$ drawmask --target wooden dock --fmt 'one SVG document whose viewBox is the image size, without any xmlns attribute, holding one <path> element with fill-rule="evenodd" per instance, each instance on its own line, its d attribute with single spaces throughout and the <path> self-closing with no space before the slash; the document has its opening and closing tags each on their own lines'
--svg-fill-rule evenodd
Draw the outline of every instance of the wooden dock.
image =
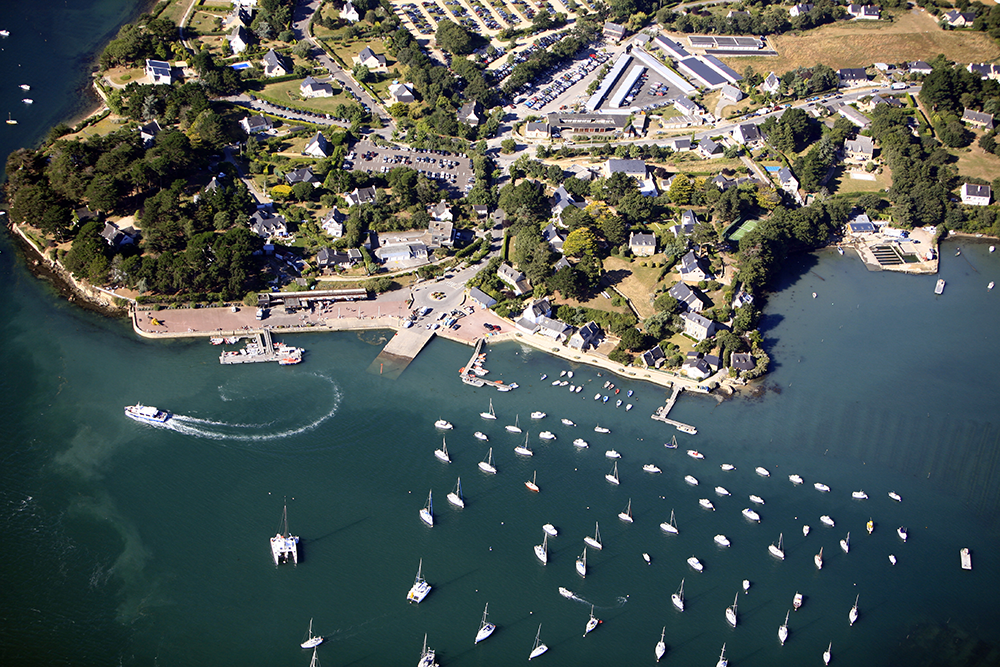
<svg viewBox="0 0 1000 667">
<path fill-rule="evenodd" d="M 416 327 L 398 330 L 373 362 L 367 371 L 394 379 L 398 377 L 426 345 L 435 335 L 434 331 Z"/>
<path fill-rule="evenodd" d="M 665 405 L 658 408 L 650 418 L 673 426 L 679 431 L 693 435 L 697 433 L 697 429 L 693 426 L 674 420 L 667 418 L 670 412 L 676 403 L 679 396 L 685 389 L 682 385 L 674 384 L 671 395 Z"/>
</svg>

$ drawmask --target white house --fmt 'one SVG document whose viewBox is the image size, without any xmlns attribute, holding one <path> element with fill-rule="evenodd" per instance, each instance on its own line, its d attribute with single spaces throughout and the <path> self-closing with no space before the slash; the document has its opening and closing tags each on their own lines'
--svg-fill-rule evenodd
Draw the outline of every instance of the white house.
<svg viewBox="0 0 1000 667">
<path fill-rule="evenodd" d="M 762 138 L 757 125 L 753 123 L 745 123 L 736 126 L 732 132 L 732 136 L 735 141 L 742 145 L 754 145 L 762 142 Z"/>
<path fill-rule="evenodd" d="M 400 103 L 411 103 L 415 101 L 415 95 L 411 84 L 407 83 L 398 83 L 398 82 L 389 86 L 388 91 L 393 102 Z"/>
<path fill-rule="evenodd" d="M 681 258 L 678 264 L 677 271 L 682 280 L 696 282 L 708 279 L 708 273 L 703 270 L 698 259 L 692 249 Z"/>
<path fill-rule="evenodd" d="M 657 196 L 656 188 L 652 178 L 648 175 L 646 165 L 644 161 L 639 159 L 626 159 L 610 158 L 605 164 L 604 170 L 605 176 L 609 178 L 618 172 L 637 179 L 640 193 L 644 196 Z"/>
<path fill-rule="evenodd" d="M 776 76 L 774 72 L 770 72 L 760 87 L 762 91 L 773 95 L 779 93 L 781 83 L 780 78 Z"/>
<path fill-rule="evenodd" d="M 604 24 L 603 31 L 603 35 L 616 43 L 620 42 L 624 38 L 626 31 L 624 26 L 610 21 Z"/>
<path fill-rule="evenodd" d="M 845 160 L 849 162 L 864 163 L 873 159 L 875 147 L 872 139 L 866 136 L 860 135 L 855 139 L 846 140 L 844 146 Z"/>
<path fill-rule="evenodd" d="M 673 233 L 675 237 L 681 237 L 693 233 L 697 223 L 697 219 L 695 213 L 690 209 L 684 209 L 681 213 L 681 220 L 680 224 L 671 226 L 668 230 Z"/>
<path fill-rule="evenodd" d="M 725 151 L 722 146 L 708 137 L 707 137 L 699 141 L 697 149 L 698 154 L 704 158 L 708 158 L 720 155 Z"/>
<path fill-rule="evenodd" d="M 669 295 L 675 298 L 679 304 L 683 304 L 686 311 L 693 312 L 700 312 L 706 307 L 706 301 L 696 292 L 684 282 L 678 282 L 668 290 Z"/>
<path fill-rule="evenodd" d="M 942 14 L 942 21 L 951 27 L 971 27 L 974 23 L 976 16 L 975 12 L 961 12 L 957 10 L 953 10 Z"/>
<path fill-rule="evenodd" d="M 286 60 L 272 48 L 263 56 L 262 63 L 265 76 L 269 78 L 286 76 L 292 71 Z"/>
<path fill-rule="evenodd" d="M 878 20 L 880 17 L 880 9 L 878 6 L 868 5 L 862 5 L 850 4 L 847 8 L 847 13 L 852 16 L 855 20 Z"/>
<path fill-rule="evenodd" d="M 738 102 L 744 98 L 744 95 L 741 90 L 733 86 L 727 84 L 722 86 L 721 91 L 721 97 L 729 100 L 734 103 Z"/>
<path fill-rule="evenodd" d="M 251 135 L 271 130 L 273 126 L 269 118 L 261 114 L 256 116 L 249 116 L 244 118 L 239 121 L 240 125 L 248 135 Z"/>
<path fill-rule="evenodd" d="M 932 72 L 932 68 L 926 61 L 915 61 L 908 63 L 908 71 L 912 74 L 927 75 Z"/>
<path fill-rule="evenodd" d="M 331 84 L 318 81 L 311 76 L 307 76 L 300 85 L 300 93 L 304 98 L 333 97 L 333 89 Z"/>
<path fill-rule="evenodd" d="M 789 9 L 789 15 L 793 18 L 809 12 L 815 7 L 812 3 L 801 3 L 795 5 Z"/>
<path fill-rule="evenodd" d="M 684 312 L 680 316 L 684 323 L 684 334 L 688 335 L 699 341 L 704 340 L 715 334 L 717 324 L 714 322 L 697 313 Z"/>
<path fill-rule="evenodd" d="M 837 73 L 840 87 L 851 87 L 863 85 L 868 82 L 867 74 L 864 68 L 841 68 Z"/>
<path fill-rule="evenodd" d="M 339 211 L 337 207 L 333 207 L 321 220 L 321 229 L 333 238 L 341 238 L 344 234 L 346 217 Z"/>
<path fill-rule="evenodd" d="M 788 168 L 783 166 L 776 174 L 780 188 L 792 196 L 797 201 L 801 203 L 801 199 L 798 192 L 799 186 L 799 182 Z"/>
<path fill-rule="evenodd" d="M 552 197 L 549 198 L 551 213 L 551 218 L 560 219 L 563 211 L 570 207 L 582 208 L 585 204 L 576 201 L 572 194 L 567 191 L 562 184 L 554 192 Z"/>
<path fill-rule="evenodd" d="M 243 26 L 237 25 L 227 37 L 233 54 L 238 54 L 245 50 L 251 42 L 252 38 L 249 32 Z"/>
<path fill-rule="evenodd" d="M 506 263 L 502 263 L 496 272 L 501 281 L 507 284 L 518 297 L 531 289 L 530 283 L 523 272 L 518 271 Z"/>
<path fill-rule="evenodd" d="M 457 114 L 458 121 L 474 127 L 482 121 L 479 115 L 480 111 L 479 103 L 473 100 L 462 105 Z"/>
<path fill-rule="evenodd" d="M 352 59 L 355 64 L 363 65 L 371 71 L 383 71 L 387 69 L 387 61 L 384 55 L 376 54 L 371 48 L 366 46 L 357 56 L 353 56 Z"/>
<path fill-rule="evenodd" d="M 269 211 L 262 210 L 256 212 L 251 216 L 250 221 L 251 230 L 260 237 L 266 239 L 274 237 L 284 238 L 288 236 L 287 227 L 287 222 L 283 216 L 270 213 Z"/>
<path fill-rule="evenodd" d="M 308 142 L 303 150 L 303 154 L 318 158 L 329 157 L 332 147 L 321 132 L 317 131 L 316 135 Z"/>
<path fill-rule="evenodd" d="M 991 187 L 988 185 L 977 185 L 969 183 L 964 183 L 961 188 L 961 199 L 963 204 L 978 206 L 985 206 L 989 205 L 991 197 Z"/>
<path fill-rule="evenodd" d="M 374 187 L 356 188 L 351 192 L 343 195 L 349 207 L 359 205 L 376 202 L 376 190 Z"/>
<path fill-rule="evenodd" d="M 585 325 L 577 330 L 569 339 L 568 344 L 571 348 L 584 351 L 591 347 L 596 348 L 598 344 L 602 334 L 600 327 L 594 321 L 590 321 Z"/>
<path fill-rule="evenodd" d="M 350 1 L 347 1 L 339 13 L 340 18 L 345 20 L 352 24 L 358 22 L 361 18 L 359 13 Z"/>
<path fill-rule="evenodd" d="M 165 61 L 146 59 L 145 64 L 144 71 L 151 85 L 170 85 L 172 82 L 172 73 L 170 63 Z"/>
</svg>

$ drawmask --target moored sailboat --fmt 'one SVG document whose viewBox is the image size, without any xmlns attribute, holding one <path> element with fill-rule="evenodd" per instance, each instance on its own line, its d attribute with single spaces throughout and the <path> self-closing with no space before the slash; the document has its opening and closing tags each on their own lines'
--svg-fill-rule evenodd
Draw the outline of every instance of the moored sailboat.
<svg viewBox="0 0 1000 667">
<path fill-rule="evenodd" d="M 618 514 L 619 519 L 623 521 L 628 523 L 632 523 L 633 519 L 631 513 L 631 499 L 629 499 L 627 506 L 623 511 Z"/>
<path fill-rule="evenodd" d="M 678 591 L 671 595 L 672 602 L 677 609 L 682 612 L 684 611 L 684 581 L 683 577 Z"/>
<path fill-rule="evenodd" d="M 525 482 L 525 486 L 532 492 L 539 492 L 539 488 L 536 483 L 537 471 L 533 471 L 533 478 L 530 480 Z"/>
<path fill-rule="evenodd" d="M 486 603 L 483 616 L 480 627 L 475 638 L 475 644 L 477 644 L 490 636 L 495 631 L 495 625 L 488 621 L 488 603 Z"/>
<path fill-rule="evenodd" d="M 601 541 L 598 522 L 595 522 L 595 533 L 594 537 L 588 536 L 583 539 L 585 543 L 595 549 L 602 550 L 603 546 Z"/>
<path fill-rule="evenodd" d="M 300 644 L 301 647 L 307 649 L 316 647 L 323 643 L 325 637 L 313 635 L 312 630 L 313 620 L 311 617 L 309 626 L 307 639 Z"/>
<path fill-rule="evenodd" d="M 666 650 L 666 646 L 664 641 L 665 631 L 665 625 L 661 633 L 661 637 L 654 650 L 657 662 L 662 658 Z"/>
<path fill-rule="evenodd" d="M 672 509 L 670 519 L 666 522 L 661 523 L 660 526 L 662 531 L 672 534 L 678 534 L 678 530 L 676 524 L 674 511 Z"/>
<path fill-rule="evenodd" d="M 781 645 L 783 646 L 788 636 L 788 621 L 789 613 L 790 612 L 786 611 L 786 618 L 784 623 L 780 626 L 778 630 L 778 637 Z"/>
<path fill-rule="evenodd" d="M 451 463 L 451 460 L 447 450 L 447 446 L 444 437 L 441 449 L 436 449 L 434 453 L 436 457 L 443 462 L 447 463 Z"/>
<path fill-rule="evenodd" d="M 737 608 L 738 594 L 737 594 L 732 605 L 726 608 L 725 616 L 727 621 L 734 629 L 737 625 Z"/>
<path fill-rule="evenodd" d="M 821 571 L 823 564 L 823 546 L 820 550 L 814 557 L 814 562 L 817 569 Z"/>
<path fill-rule="evenodd" d="M 421 652 L 421 656 L 418 662 L 418 667 L 438 667 L 438 664 L 435 659 L 435 650 L 427 646 L 427 635 L 425 634 L 423 647 Z"/>
<path fill-rule="evenodd" d="M 716 667 L 728 667 L 728 662 L 724 656 L 725 648 L 726 644 L 724 642 L 720 656 Z"/>
<path fill-rule="evenodd" d="M 617 461 L 615 461 L 612 472 L 605 475 L 606 479 L 611 483 L 615 485 L 619 485 L 620 483 L 618 476 Z"/>
<path fill-rule="evenodd" d="M 495 421 L 496 417 L 492 403 L 492 399 L 490 399 L 488 412 L 481 412 L 480 414 L 481 418 Z"/>
<path fill-rule="evenodd" d="M 849 553 L 850 547 L 849 538 L 850 540 L 850 532 L 848 532 L 846 538 L 840 540 L 840 545 L 845 554 Z"/>
<path fill-rule="evenodd" d="M 592 605 L 589 619 L 586 625 L 585 630 L 584 637 L 595 629 L 602 622 L 595 617 L 593 613 L 594 609 L 594 605 Z"/>
<path fill-rule="evenodd" d="M 414 583 L 409 590 L 407 594 L 407 601 L 419 604 L 427 595 L 431 591 L 432 586 L 426 582 L 422 576 L 422 557 L 418 565 L 418 571 Z"/>
<path fill-rule="evenodd" d="M 548 534 L 543 532 L 543 543 L 540 545 L 535 545 L 534 550 L 536 557 L 541 561 L 543 565 L 547 563 L 548 556 L 547 555 L 547 542 Z"/>
<path fill-rule="evenodd" d="M 859 594 L 857 594 L 855 603 L 849 613 L 849 623 L 852 627 L 856 621 L 859 615 L 858 610 L 858 606 Z"/>
<path fill-rule="evenodd" d="M 528 660 L 530 660 L 541 655 L 547 651 L 548 647 L 540 641 L 540 633 L 541 623 L 539 625 L 532 651 L 530 652 Z"/>
<path fill-rule="evenodd" d="M 782 546 L 783 538 L 783 534 L 779 532 L 779 540 L 777 545 L 773 544 L 769 545 L 768 550 L 771 555 L 782 560 L 785 558 Z"/>
<path fill-rule="evenodd" d="M 426 505 L 420 510 L 419 515 L 422 521 L 432 528 L 434 524 L 433 512 L 432 497 L 432 492 L 430 490 Z"/>
<path fill-rule="evenodd" d="M 575 565 L 577 573 L 582 577 L 586 577 L 587 566 L 586 555 L 586 546 L 581 556 L 576 559 L 576 565 Z"/>
<path fill-rule="evenodd" d="M 497 472 L 496 467 L 495 469 L 492 453 L 492 448 L 493 447 L 489 448 L 487 457 L 482 461 L 478 464 L 479 469 L 484 472 L 488 474 L 496 474 Z"/>
<path fill-rule="evenodd" d="M 528 444 L 528 439 L 530 434 L 526 433 L 525 441 L 523 445 L 520 445 L 514 448 L 514 452 L 519 455 L 524 456 L 533 456 L 533 453 Z"/>
<path fill-rule="evenodd" d="M 823 660 L 825 665 L 829 665 L 832 657 L 832 642 L 828 644 L 828 648 L 823 654 Z"/>
<path fill-rule="evenodd" d="M 465 506 L 464 498 L 462 496 L 460 477 L 458 477 L 455 490 L 447 495 L 448 501 L 453 505 L 460 508 L 464 508 Z"/>
<path fill-rule="evenodd" d="M 519 426 L 519 415 L 515 415 L 515 425 L 509 425 L 505 426 L 505 430 L 512 433 L 520 433 L 523 431 Z"/>
</svg>

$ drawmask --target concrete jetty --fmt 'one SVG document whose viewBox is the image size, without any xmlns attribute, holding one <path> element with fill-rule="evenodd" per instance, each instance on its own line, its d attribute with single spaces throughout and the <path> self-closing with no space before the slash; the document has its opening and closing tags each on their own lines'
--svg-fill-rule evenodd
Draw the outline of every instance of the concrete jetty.
<svg viewBox="0 0 1000 667">
<path fill-rule="evenodd" d="M 665 405 L 658 408 L 650 418 L 673 426 L 679 431 L 693 435 L 697 433 L 697 429 L 693 426 L 674 420 L 667 418 L 670 412 L 674 406 L 679 396 L 685 389 L 682 385 L 674 385 L 670 396 Z"/>
<path fill-rule="evenodd" d="M 269 330 L 263 329 L 254 333 L 250 342 L 242 349 L 238 351 L 225 351 L 220 354 L 220 363 L 224 365 L 269 362 L 278 362 L 285 366 L 300 363 L 303 350 L 299 348 L 291 347 L 280 344 L 275 345 Z"/>
<path fill-rule="evenodd" d="M 393 379 L 397 378 L 435 335 L 435 331 L 416 327 L 399 329 L 374 361 L 367 371 L 389 377 Z"/>
</svg>

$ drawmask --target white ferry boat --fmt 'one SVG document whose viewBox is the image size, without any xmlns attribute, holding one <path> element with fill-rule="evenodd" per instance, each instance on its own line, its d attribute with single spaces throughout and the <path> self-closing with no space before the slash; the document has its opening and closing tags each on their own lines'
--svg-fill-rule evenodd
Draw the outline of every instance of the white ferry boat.
<svg viewBox="0 0 1000 667">
<path fill-rule="evenodd" d="M 140 403 L 133 406 L 126 406 L 124 409 L 126 416 L 134 420 L 148 423 L 156 425 L 163 424 L 169 420 L 173 415 L 167 411 L 163 411 L 151 406 L 144 406 Z"/>
</svg>

